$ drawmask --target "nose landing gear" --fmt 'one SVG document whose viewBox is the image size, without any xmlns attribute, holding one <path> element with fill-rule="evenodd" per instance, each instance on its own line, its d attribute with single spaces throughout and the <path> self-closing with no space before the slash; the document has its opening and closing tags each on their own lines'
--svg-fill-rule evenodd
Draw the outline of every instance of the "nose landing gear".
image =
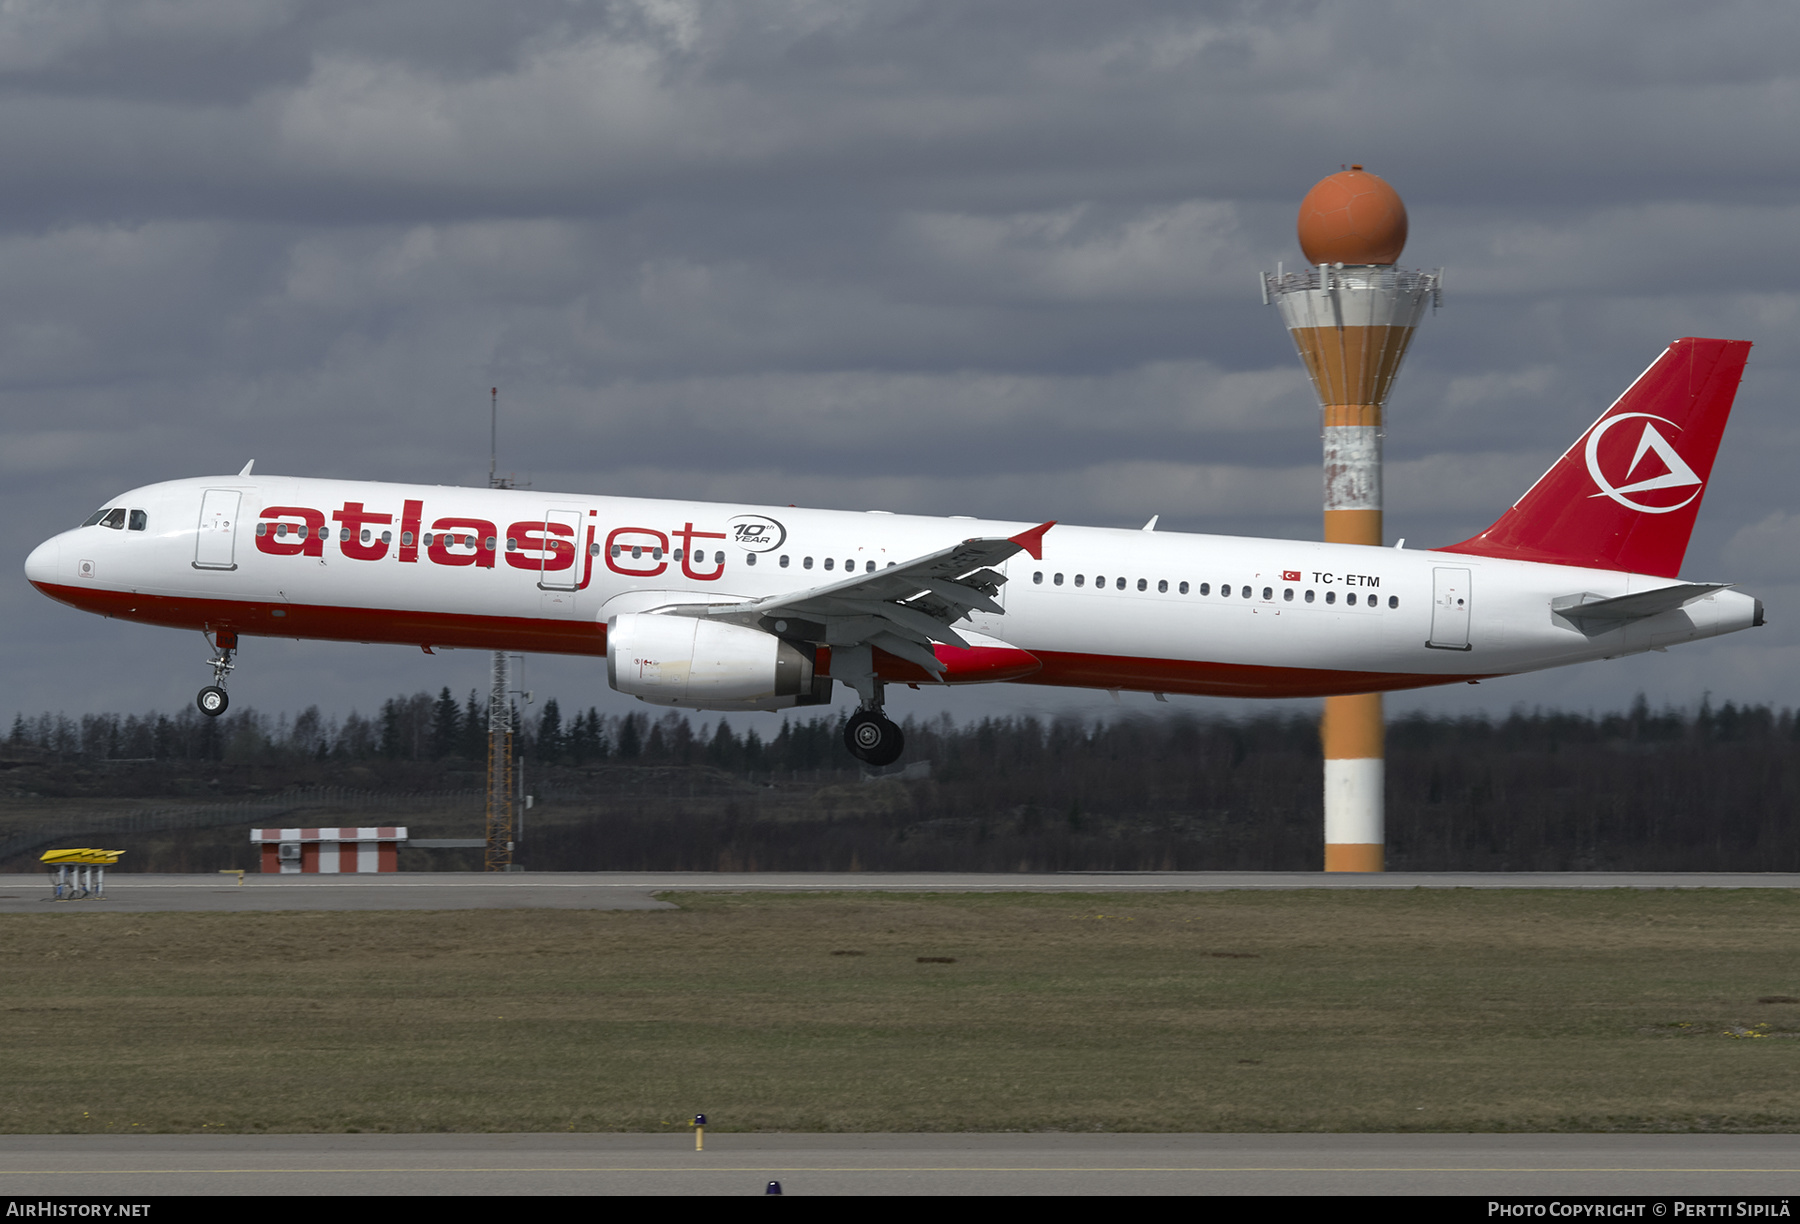
<svg viewBox="0 0 1800 1224">
<path fill-rule="evenodd" d="M 215 655 L 208 662 L 214 672 L 214 682 L 198 691 L 196 702 L 201 712 L 210 717 L 216 717 L 225 712 L 229 704 L 229 698 L 224 686 L 227 678 L 235 666 L 234 656 L 237 645 L 237 635 L 234 631 L 220 630 L 214 636 Z"/>
</svg>

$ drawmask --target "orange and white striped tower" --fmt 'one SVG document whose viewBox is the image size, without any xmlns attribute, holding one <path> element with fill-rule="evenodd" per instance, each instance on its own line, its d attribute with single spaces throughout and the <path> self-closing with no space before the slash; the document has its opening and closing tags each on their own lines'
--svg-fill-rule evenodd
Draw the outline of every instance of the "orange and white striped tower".
<svg viewBox="0 0 1800 1224">
<path fill-rule="evenodd" d="M 1407 238 L 1407 215 L 1398 194 L 1382 179 L 1356 165 L 1317 183 L 1302 201 L 1297 232 L 1308 268 L 1263 276 L 1264 298 L 1277 304 L 1315 387 L 1323 412 L 1324 540 L 1381 547 L 1383 406 L 1428 300 L 1436 303 L 1442 273 L 1403 272 L 1395 266 Z M 1381 694 L 1328 696 L 1321 725 L 1324 760 L 1325 871 L 1371 872 L 1384 870 L 1384 732 Z"/>
</svg>

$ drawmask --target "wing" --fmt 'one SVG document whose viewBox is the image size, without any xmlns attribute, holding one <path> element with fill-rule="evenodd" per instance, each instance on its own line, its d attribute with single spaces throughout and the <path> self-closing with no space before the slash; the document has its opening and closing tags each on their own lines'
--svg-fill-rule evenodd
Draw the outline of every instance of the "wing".
<svg viewBox="0 0 1800 1224">
<path fill-rule="evenodd" d="M 810 589 L 743 603 L 670 608 L 670 613 L 707 617 L 834 647 L 871 646 L 915 663 L 936 677 L 946 670 L 931 648 L 937 641 L 965 650 L 971 646 L 952 626 L 975 610 L 1003 616 L 1004 610 L 995 598 L 1006 577 L 992 568 L 1021 551 L 1041 560 L 1043 536 L 1055 523 L 1048 522 L 1012 537 L 974 538 L 904 563 Z"/>
</svg>

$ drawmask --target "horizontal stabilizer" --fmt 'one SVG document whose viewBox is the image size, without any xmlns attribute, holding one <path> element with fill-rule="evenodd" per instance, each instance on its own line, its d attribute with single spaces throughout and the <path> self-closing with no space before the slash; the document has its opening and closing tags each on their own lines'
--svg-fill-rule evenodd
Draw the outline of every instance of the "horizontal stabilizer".
<svg viewBox="0 0 1800 1224">
<path fill-rule="evenodd" d="M 1732 583 L 1687 583 L 1611 598 L 1599 598 L 1587 593 L 1561 597 L 1552 601 L 1552 610 L 1561 616 L 1579 622 L 1619 622 L 1646 618 L 1677 609 L 1717 591 L 1732 587 Z"/>
</svg>

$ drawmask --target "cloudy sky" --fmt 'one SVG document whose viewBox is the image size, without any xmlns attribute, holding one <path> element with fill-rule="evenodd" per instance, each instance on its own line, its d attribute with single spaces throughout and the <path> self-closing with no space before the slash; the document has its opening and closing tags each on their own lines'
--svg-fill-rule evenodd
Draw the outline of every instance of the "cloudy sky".
<svg viewBox="0 0 1800 1224">
<path fill-rule="evenodd" d="M 1390 405 L 1387 533 L 1418 546 L 1457 541 L 1485 527 L 1673 337 L 1694 333 L 1757 343 L 1687 562 L 1692 578 L 1737 580 L 1768 603 L 1768 628 L 1656 655 L 1393 700 L 1395 709 L 1617 708 L 1642 689 L 1654 702 L 1793 701 L 1800 676 L 1800 427 L 1790 401 L 1800 364 L 1800 9 L 1785 3 L 1010 3 L 784 0 L 464 3 L 457 0 L 5 0 L 0 9 L 0 539 L 16 568 L 0 589 L 0 657 L 15 710 L 176 709 L 207 679 L 199 636 L 101 621 L 44 600 L 16 569 L 31 547 L 125 487 L 258 465 L 258 471 L 454 483 L 486 480 L 489 386 L 502 388 L 502 467 L 542 488 L 1008 517 L 1318 538 L 1318 409 L 1275 311 L 1259 304 L 1258 272 L 1301 260 L 1292 234 L 1298 199 L 1322 175 L 1359 161 L 1399 188 L 1413 223 L 1403 265 L 1447 268 L 1444 308 L 1424 323 Z M 482 684 L 482 655 L 248 640 L 233 696 L 264 709 L 371 707 L 396 690 Z M 900 712 L 1115 709 L 1104 696 L 1008 688 L 910 698 Z M 539 658 L 527 673 L 537 691 L 620 711 L 593 662 Z"/>
</svg>

